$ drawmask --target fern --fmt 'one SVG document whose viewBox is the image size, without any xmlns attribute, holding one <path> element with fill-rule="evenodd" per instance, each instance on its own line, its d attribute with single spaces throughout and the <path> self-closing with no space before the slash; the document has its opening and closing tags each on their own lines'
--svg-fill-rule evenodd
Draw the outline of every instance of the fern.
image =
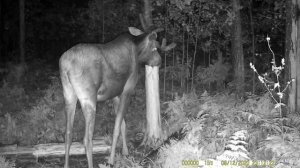
<svg viewBox="0 0 300 168">
<path fill-rule="evenodd" d="M 116 159 L 115 157 L 116 163 L 115 161 L 114 167 L 123 168 L 143 168 L 139 163 L 139 162 L 135 160 L 136 159 L 131 156 L 127 157 L 123 157 L 122 155 L 118 154 L 116 154 Z M 110 167 L 103 164 L 98 164 L 99 168 L 110 168 Z"/>
<path fill-rule="evenodd" d="M 164 168 L 178 168 L 183 167 L 182 164 L 182 160 L 198 160 L 202 157 L 201 150 L 200 150 L 197 148 L 196 148 L 187 141 L 185 140 L 178 142 L 174 141 L 176 140 L 171 140 L 171 141 L 170 145 L 165 145 L 167 146 L 162 147 L 159 153 L 159 159 L 156 161 Z"/>
<path fill-rule="evenodd" d="M 295 167 L 299 167 L 300 165 L 299 159 L 300 153 L 300 138 L 298 133 L 292 133 L 288 134 L 283 134 L 283 136 L 277 135 L 270 136 L 264 141 L 260 144 L 260 148 L 258 149 L 256 153 L 256 157 L 260 159 L 265 159 L 274 160 L 279 164 L 275 167 L 279 167 L 278 168 L 283 165 Z"/>
<path fill-rule="evenodd" d="M 213 64 L 210 64 L 209 67 L 206 68 L 199 66 L 196 71 L 196 80 L 201 83 L 204 84 L 208 84 L 212 82 L 216 82 L 220 83 L 225 81 L 228 74 L 230 68 L 229 64 L 224 64 L 223 62 L 217 61 Z"/>
<path fill-rule="evenodd" d="M 296 127 L 300 130 L 300 116 L 298 115 L 293 114 L 287 117 L 291 120 L 286 120 L 288 121 L 284 123 L 287 125 L 292 125 Z"/>
<path fill-rule="evenodd" d="M 225 147 L 225 151 L 219 156 L 217 156 L 217 160 L 246 160 L 250 159 L 248 150 L 244 147 L 246 147 L 248 143 L 246 142 L 248 139 L 248 132 L 245 130 L 241 130 L 236 132 L 230 137 L 230 139 Z"/>
<path fill-rule="evenodd" d="M 14 161 L 7 161 L 5 157 L 0 155 L 0 168 L 15 168 L 16 166 Z"/>
<path fill-rule="evenodd" d="M 192 112 L 191 108 L 194 108 L 198 102 L 198 100 L 197 95 L 193 92 L 189 94 L 183 94 L 183 96 L 182 97 L 176 96 L 174 101 L 171 101 L 167 102 L 168 106 L 168 107 L 165 112 L 166 116 L 165 120 L 166 128 L 168 128 L 168 135 L 178 131 L 184 127 L 184 125 L 188 120 L 188 115 L 194 115 L 190 113 Z"/>
<path fill-rule="evenodd" d="M 264 119 L 259 116 L 259 115 L 251 113 L 252 112 L 239 111 L 239 114 L 249 122 L 252 124 L 257 124 L 264 121 Z"/>
</svg>

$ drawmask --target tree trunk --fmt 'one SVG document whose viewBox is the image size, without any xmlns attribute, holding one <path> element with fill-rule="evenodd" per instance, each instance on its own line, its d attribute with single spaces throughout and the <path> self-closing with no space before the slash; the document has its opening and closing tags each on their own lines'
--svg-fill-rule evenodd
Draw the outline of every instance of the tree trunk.
<svg viewBox="0 0 300 168">
<path fill-rule="evenodd" d="M 19 14 L 20 24 L 20 40 L 19 44 L 20 50 L 20 59 L 21 63 L 25 63 L 25 46 L 24 48 L 25 44 L 25 10 L 24 12 L 25 4 L 25 0 L 19 0 L 19 8 L 20 16 Z"/>
<path fill-rule="evenodd" d="M 285 42 L 286 49 L 286 53 L 285 51 L 287 62 L 287 66 L 286 66 L 288 69 L 286 75 L 286 79 L 289 80 L 294 79 L 294 81 L 291 85 L 289 92 L 288 105 L 290 112 L 300 111 L 300 65 L 299 67 L 300 61 L 299 55 L 300 53 L 300 18 L 297 19 L 297 11 L 299 11 L 300 0 L 287 0 L 287 8 L 286 35 L 286 44 Z"/>
<path fill-rule="evenodd" d="M 161 138 L 161 128 L 160 109 L 159 88 L 159 68 L 158 66 L 154 67 L 148 66 L 146 64 L 146 82 L 146 103 L 147 113 L 146 117 L 147 121 L 147 128 L 145 136 L 142 144 L 146 144 L 144 143 L 151 144 Z M 149 31 L 153 25 L 152 18 L 152 9 L 151 0 L 144 0 L 144 10 L 143 17 L 140 17 L 142 25 L 144 29 Z"/>
<path fill-rule="evenodd" d="M 240 0 L 232 0 L 232 3 L 233 11 L 235 14 L 235 18 L 232 25 L 232 41 L 231 45 L 232 49 L 232 54 L 234 58 L 234 68 L 237 92 L 238 96 L 240 97 L 243 95 L 244 91 L 244 81 L 245 77 L 244 70 L 244 59 L 242 41 L 242 34 L 241 25 L 240 6 Z"/>
<path fill-rule="evenodd" d="M 255 55 L 255 41 L 254 28 L 253 17 L 253 13 L 252 8 L 253 2 L 254 1 L 250 0 L 249 5 L 249 10 L 250 22 L 251 32 L 252 48 L 251 46 L 252 54 L 252 59 L 254 66 L 256 62 Z M 255 94 L 256 86 L 256 77 L 257 79 L 255 72 L 253 72 L 252 77 L 252 93 Z"/>
<path fill-rule="evenodd" d="M 175 51 L 176 50 L 172 49 L 172 68 L 174 71 L 175 63 Z M 171 81 L 172 84 L 171 89 L 172 97 L 173 100 L 174 96 L 174 75 L 172 74 L 171 78 L 172 76 L 172 83 Z M 173 31 L 172 38 L 172 42 L 174 42 L 175 34 L 174 36 L 175 32 L 175 27 L 173 23 Z"/>
<path fill-rule="evenodd" d="M 182 65 L 180 77 L 181 83 L 181 87 L 183 93 L 184 91 L 184 76 L 185 72 L 184 68 L 184 64 L 185 48 L 185 34 L 184 29 L 183 27 L 182 38 L 182 54 L 181 67 Z"/>
<path fill-rule="evenodd" d="M 221 51 L 220 46 L 218 46 L 217 49 L 217 54 L 218 58 L 216 64 L 222 66 L 223 64 L 223 55 Z M 217 88 L 221 89 L 225 89 L 224 82 L 224 81 L 219 80 L 215 83 L 217 84 Z"/>
<path fill-rule="evenodd" d="M 195 60 L 197 52 L 198 41 L 198 37 L 199 23 L 199 18 L 198 16 L 196 30 L 195 41 L 195 45 L 193 57 L 192 70 L 192 80 L 191 89 L 194 89 L 194 78 L 195 64 Z"/>
<path fill-rule="evenodd" d="M 296 52 L 297 52 L 295 56 L 296 56 L 296 61 L 294 62 L 296 71 L 296 76 L 294 85 L 296 86 L 296 110 L 299 114 L 300 112 L 300 19 L 299 15 L 300 7 L 300 0 L 297 0 L 297 5 L 295 6 L 297 13 L 294 14 L 297 15 L 297 28 L 296 26 L 297 32 L 297 47 Z"/>
<path fill-rule="evenodd" d="M 104 26 L 105 28 L 105 19 L 104 14 L 105 16 L 105 10 L 104 12 L 105 7 L 104 4 L 105 6 L 104 1 L 105 0 L 102 0 L 102 43 L 106 42 L 105 41 Z"/>
<path fill-rule="evenodd" d="M 3 46 L 3 20 L 2 7 L 2 3 L 4 2 L 0 1 L 0 62 L 4 62 L 5 61 L 3 53 L 3 48 L 2 50 Z"/>
<path fill-rule="evenodd" d="M 186 48 L 186 66 L 185 71 L 186 69 L 185 73 L 186 71 L 185 75 L 185 79 L 186 83 L 185 88 L 186 86 L 186 91 L 188 94 L 189 90 L 188 86 L 189 84 L 189 73 L 190 75 L 189 70 L 189 48 L 190 34 L 188 30 L 187 31 L 187 39 L 186 43 L 187 41 Z M 190 24 L 191 20 L 189 15 L 188 18 L 189 22 L 188 20 L 188 26 L 191 24 L 191 22 Z"/>
<path fill-rule="evenodd" d="M 166 94 L 165 96 L 166 92 L 166 80 L 167 64 L 167 55 L 168 54 L 164 53 L 164 73 L 163 86 L 164 84 L 163 89 L 163 100 L 166 100 Z M 165 26 L 164 38 L 166 38 L 167 26 L 166 17 L 168 16 L 164 16 L 164 28 Z M 168 9 L 167 7 L 166 0 L 164 0 L 164 4 L 166 7 L 166 13 L 168 13 Z"/>
<path fill-rule="evenodd" d="M 156 142 L 161 136 L 161 123 L 160 108 L 159 87 L 159 67 L 155 66 L 156 67 L 153 67 L 146 65 L 146 82 L 145 80 L 146 88 L 146 102 L 147 116 L 146 114 L 147 122 L 147 137 L 145 137 L 144 142 L 147 141 L 151 144 Z"/>
</svg>

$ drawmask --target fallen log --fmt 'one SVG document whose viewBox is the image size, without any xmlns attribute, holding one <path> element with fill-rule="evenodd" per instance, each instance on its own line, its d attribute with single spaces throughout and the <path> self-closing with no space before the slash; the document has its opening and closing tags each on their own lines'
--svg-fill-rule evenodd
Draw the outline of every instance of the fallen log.
<svg viewBox="0 0 300 168">
<path fill-rule="evenodd" d="M 22 146 L 13 145 L 2 147 L 0 147 L 0 155 L 10 155 L 27 154 L 31 154 L 37 157 L 54 156 L 61 156 L 65 154 L 65 150 L 64 143 L 51 143 L 47 144 L 39 144 L 34 146 L 20 147 Z M 93 154 L 108 154 L 110 150 L 111 146 L 107 145 L 102 137 L 101 139 L 93 140 Z M 70 149 L 70 155 L 81 155 L 85 154 L 85 149 L 83 144 L 78 142 L 73 142 Z"/>
</svg>

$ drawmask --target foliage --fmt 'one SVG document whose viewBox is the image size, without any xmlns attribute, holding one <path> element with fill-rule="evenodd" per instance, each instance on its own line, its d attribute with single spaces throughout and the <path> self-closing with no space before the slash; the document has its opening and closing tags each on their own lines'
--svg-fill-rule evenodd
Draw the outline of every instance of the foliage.
<svg viewBox="0 0 300 168">
<path fill-rule="evenodd" d="M 183 97 L 175 96 L 175 100 L 167 102 L 168 107 L 164 112 L 162 115 L 164 116 L 163 119 L 163 123 L 165 126 L 164 128 L 166 133 L 163 135 L 166 136 L 162 139 L 166 139 L 169 135 L 178 131 L 184 127 L 184 125 L 188 120 L 188 116 L 193 115 L 193 112 L 197 111 L 198 107 L 197 105 L 198 100 L 197 95 L 196 96 L 195 92 L 192 92 L 188 94 L 183 94 Z"/>
<path fill-rule="evenodd" d="M 188 2 L 171 0 L 166 2 L 167 6 L 167 11 L 168 13 L 164 15 L 169 17 L 163 19 L 163 15 L 158 14 L 158 18 L 153 19 L 157 21 L 157 25 L 164 27 L 163 20 L 166 19 L 166 25 L 171 26 L 172 21 L 175 22 L 176 33 L 180 31 L 181 27 L 190 34 L 193 38 L 197 38 L 196 33 L 197 28 L 199 28 L 199 35 L 202 39 L 210 36 L 215 33 L 224 34 L 222 33 L 229 35 L 228 27 L 225 27 L 231 24 L 232 16 L 230 12 L 228 3 L 224 1 L 212 1 L 206 0 L 202 1 L 190 0 Z M 158 0 L 160 1 L 156 1 L 156 5 L 161 6 L 165 4 L 163 0 Z M 162 11 L 158 11 L 159 13 L 163 13 Z"/>
<path fill-rule="evenodd" d="M 171 79 L 176 80 L 174 81 L 180 82 L 181 79 L 188 78 L 190 73 L 190 69 L 189 68 L 191 67 L 182 64 L 180 63 L 173 66 L 169 66 L 164 69 L 166 72 L 166 78 L 170 80 Z M 163 71 L 160 71 L 160 73 L 163 73 Z"/>
<path fill-rule="evenodd" d="M 7 161 L 5 157 L 4 156 L 0 156 L 0 167 L 3 168 L 15 168 L 15 163 L 10 161 Z"/>
<path fill-rule="evenodd" d="M 196 74 L 195 78 L 199 85 L 200 84 L 207 84 L 215 82 L 219 84 L 223 84 L 227 78 L 229 74 L 230 66 L 228 63 L 224 63 L 220 61 L 216 61 L 215 63 L 208 65 L 210 66 L 206 68 L 201 66 L 197 67 Z"/>
<path fill-rule="evenodd" d="M 243 128 L 242 126 L 238 126 L 239 123 L 233 123 L 234 118 L 230 112 L 234 106 L 234 99 L 229 96 L 223 95 L 225 96 L 220 95 L 212 97 L 203 94 L 201 100 L 204 102 L 197 111 L 193 111 L 188 114 L 188 120 L 184 123 L 185 127 L 186 135 L 184 139 L 180 141 L 172 140 L 170 144 L 161 147 L 158 160 L 155 162 L 162 167 L 181 167 L 182 160 L 204 160 L 216 157 L 220 159 L 226 157 L 230 157 L 247 156 L 247 149 L 234 142 L 234 140 L 246 141 L 246 135 L 239 133 L 239 130 Z M 222 153 L 224 154 L 218 156 L 217 153 L 219 153 L 225 149 L 225 143 L 231 133 L 234 133 L 226 148 L 232 151 L 228 150 Z M 182 106 L 178 106 L 172 109 L 177 109 L 177 113 L 181 112 Z M 239 149 L 244 149 L 245 153 L 244 155 Z M 236 133 L 232 132 L 236 129 Z"/>
<path fill-rule="evenodd" d="M 225 151 L 220 155 L 216 157 L 219 161 L 224 160 L 248 160 L 250 159 L 248 150 L 246 149 L 248 137 L 249 136 L 247 131 L 245 130 L 242 130 L 235 132 L 229 139 L 226 146 L 225 147 Z"/>
<path fill-rule="evenodd" d="M 124 1 L 120 2 L 115 0 L 111 1 L 106 0 L 102 1 L 98 0 L 84 1 L 56 1 L 58 2 L 36 0 L 26 2 L 26 57 L 28 62 L 37 57 L 54 60 L 58 58 L 63 52 L 71 46 L 79 42 L 107 42 L 121 32 L 126 31 L 128 26 L 140 26 L 138 15 L 142 10 L 142 2 L 135 0 Z M 231 10 L 230 2 L 223 0 L 158 0 L 153 2 L 153 19 L 156 26 L 166 28 L 165 36 L 169 39 L 173 36 L 173 40 L 180 46 L 183 46 L 190 51 L 195 45 L 196 38 L 200 43 L 195 47 L 196 52 L 203 51 L 207 52 L 216 50 L 219 46 L 224 52 L 229 53 L 230 29 L 234 15 Z M 257 46 L 255 50 L 258 70 L 263 69 L 269 62 L 262 64 L 261 61 L 268 60 L 270 54 L 266 54 L 267 48 L 262 42 L 265 35 L 269 34 L 276 39 L 272 42 L 281 57 L 283 44 L 285 19 L 285 1 L 281 0 L 267 1 L 259 1 L 254 1 L 250 10 L 249 1 L 241 1 L 241 9 L 243 24 L 243 43 L 245 50 L 246 57 L 252 55 L 250 35 L 254 33 L 254 42 Z M 10 25 L 15 25 L 18 21 L 16 13 L 17 7 L 17 3 L 13 3 L 4 13 L 5 28 L 4 32 L 5 44 L 14 40 L 13 51 L 3 55 L 12 55 L 4 58 L 9 58 L 18 57 L 17 46 L 17 35 L 18 29 Z M 177 75 L 178 76 L 185 74 L 187 79 L 190 75 L 188 71 L 192 72 L 191 67 L 184 68 L 179 67 L 183 72 Z M 249 20 L 249 10 L 252 11 L 254 27 L 254 32 L 248 28 L 251 24 Z M 184 52 L 181 47 L 176 47 L 176 52 L 180 53 Z M 169 53 L 167 53 L 167 63 L 169 66 L 170 60 Z M 182 43 L 182 35 L 185 36 L 185 44 Z M 196 60 L 203 56 L 197 53 Z M 181 58 L 185 61 L 186 57 L 183 53 Z M 192 56 L 193 52 L 189 52 L 188 57 Z M 250 58 L 247 60 L 255 61 Z M 189 41 L 186 40 L 188 35 Z"/>
<path fill-rule="evenodd" d="M 116 154 L 116 161 L 114 165 L 115 167 L 122 168 L 143 168 L 139 163 L 135 158 L 131 156 L 127 157 L 123 157 L 119 154 Z M 99 168 L 108 168 L 110 167 L 103 164 L 98 164 Z"/>
<path fill-rule="evenodd" d="M 17 135 L 19 141 L 23 144 L 32 144 L 50 142 L 57 141 L 62 141 L 62 135 L 61 126 L 56 126 L 52 121 L 53 118 L 55 118 L 56 111 L 63 106 L 61 106 L 62 100 L 62 95 L 57 94 L 57 90 L 61 89 L 58 79 L 54 77 L 52 80 L 52 83 L 46 91 L 44 97 L 38 100 L 35 106 L 31 107 L 31 110 L 24 109 L 18 114 L 23 116 L 21 117 L 16 117 L 15 120 L 17 120 L 16 137 Z M 64 119 L 60 117 L 60 120 Z M 60 134 L 60 137 L 56 136 Z"/>
<path fill-rule="evenodd" d="M 236 133 L 243 129 L 247 130 L 250 138 L 248 151 L 256 153 L 256 159 L 269 158 L 280 161 L 280 165 L 285 159 L 289 165 L 300 165 L 294 158 L 299 158 L 298 140 L 299 120 L 294 116 L 283 117 L 279 109 L 274 109 L 273 101 L 277 101 L 277 107 L 283 107 L 281 99 L 284 94 L 279 81 L 270 82 L 265 75 L 259 77 L 266 84 L 272 84 L 268 88 L 274 89 L 276 95 L 272 101 L 267 93 L 260 97 L 254 96 L 250 97 L 244 102 L 237 102 L 234 95 L 220 93 L 214 96 L 202 95 L 200 104 L 197 96 L 184 94 L 182 97 L 176 96 L 175 100 L 167 102 L 168 109 L 163 113 L 164 128 L 166 137 L 184 127 L 187 135 L 183 141 L 178 142 L 174 141 L 162 148 L 159 163 L 168 167 L 180 167 L 180 165 L 173 165 L 176 159 L 208 158 L 220 156 L 218 152 L 223 152 L 226 143 L 230 143 L 229 137 L 236 137 Z M 27 58 L 33 58 L 38 55 L 48 58 L 58 56 L 67 48 L 80 41 L 88 42 L 108 41 L 122 31 L 126 31 L 128 26 L 135 26 L 139 25 L 138 15 L 141 8 L 140 1 L 132 0 L 119 2 L 115 0 L 109 1 L 90 0 L 86 6 L 69 5 L 64 1 L 54 2 L 38 0 L 34 2 L 28 1 L 26 5 L 26 24 Z M 46 75 L 40 71 L 28 76 L 16 71 L 11 71 L 12 81 L 22 76 L 27 80 L 36 84 L 28 86 L 26 82 L 22 87 L 9 85 L 10 81 L 6 81 L 0 89 L 0 108 L 1 128 L 6 128 L 6 121 L 12 126 L 8 129 L 14 130 L 13 134 L 19 138 L 21 142 L 27 141 L 26 144 L 41 143 L 52 141 L 63 141 L 64 123 L 63 103 L 59 79 L 55 76 L 52 80 L 51 85 L 42 88 L 40 81 L 49 76 L 48 68 L 44 68 Z M 180 34 L 188 35 L 190 40 L 184 42 L 189 44 L 189 50 L 194 45 L 197 37 L 201 44 L 196 49 L 205 51 L 212 51 L 219 47 L 224 49 L 226 54 L 230 38 L 230 27 L 234 16 L 227 0 L 156 0 L 154 4 L 153 18 L 156 25 L 167 28 L 166 36 L 170 37 L 173 33 L 174 41 L 180 44 L 182 36 Z M 246 56 L 250 55 L 250 34 L 254 33 L 255 37 L 257 68 L 259 70 L 268 65 L 269 54 L 264 53 L 269 49 L 262 44 L 265 34 L 271 34 L 275 39 L 272 44 L 281 56 L 283 41 L 285 18 L 285 1 L 281 0 L 257 0 L 253 6 L 254 31 L 250 33 L 248 17 L 249 1 L 242 1 L 243 39 Z M 126 116 L 128 121 L 134 121 L 128 123 L 129 137 L 133 137 L 137 133 L 143 132 L 144 121 L 143 117 L 144 107 L 143 91 L 138 88 Z M 211 63 L 208 67 L 198 67 L 196 77 L 199 83 L 204 84 L 212 82 L 223 83 L 229 72 L 229 66 L 221 62 Z M 95 131 L 96 136 L 107 134 L 112 130 L 114 118 L 108 111 L 112 111 L 109 101 L 96 116 L 100 121 L 96 122 Z M 184 54 L 175 67 L 166 67 L 167 76 L 179 81 L 183 78 L 190 79 L 192 59 L 187 59 L 188 65 L 182 64 L 182 60 L 187 61 Z M 84 130 L 83 117 L 75 116 L 74 139 L 80 139 Z M 127 165 L 139 167 L 133 157 L 119 161 Z M 275 78 L 283 67 L 276 67 L 274 58 L 272 62 Z M 35 89 L 41 89 L 43 95 L 38 97 L 33 96 Z M 17 29 L 11 28 L 8 33 L 16 34 Z M 177 53 L 187 53 L 177 46 Z M 16 51 L 9 53 L 14 57 L 18 56 Z M 262 64 L 260 60 L 267 61 L 267 64 Z M 12 23 L 17 23 L 17 19 L 13 19 Z M 235 156 L 236 152 L 228 155 Z M 32 100 L 29 104 L 28 96 Z M 271 154 L 264 157 L 264 153 Z M 187 48 L 187 44 L 181 44 Z M 196 57 L 202 57 L 198 53 Z M 181 149 L 185 150 L 181 155 Z M 189 52 L 189 56 L 194 52 Z M 133 138 L 128 140 L 132 142 Z M 262 142 L 260 146 L 256 145 Z M 192 156 L 187 158 L 188 154 Z"/>
<path fill-rule="evenodd" d="M 300 162 L 299 160 L 300 154 L 299 150 L 300 142 L 299 132 L 293 132 L 295 133 L 290 133 L 282 135 L 283 136 L 275 135 L 269 136 L 266 140 L 262 141 L 259 148 L 256 153 L 256 158 L 258 158 L 264 160 L 276 160 L 277 166 L 276 164 L 276 168 L 279 168 L 283 166 L 298 167 L 300 166 Z"/>
<path fill-rule="evenodd" d="M 254 65 L 251 62 L 250 65 L 251 68 L 258 76 L 259 81 L 265 85 L 265 87 L 270 94 L 270 95 L 276 103 L 275 106 L 276 109 L 277 107 L 280 111 L 280 115 L 282 118 L 282 106 L 285 106 L 284 102 L 283 104 L 282 102 L 284 94 L 288 87 L 294 80 L 288 81 L 285 87 L 282 87 L 280 81 L 279 82 L 280 75 L 284 68 L 285 62 L 285 61 L 283 58 L 281 61 L 282 66 L 277 66 L 276 63 L 275 55 L 273 51 L 270 46 L 270 42 L 269 44 L 270 39 L 271 38 L 267 37 L 267 41 L 270 52 L 271 51 L 273 58 L 271 62 L 272 64 L 272 71 L 274 72 L 275 78 L 275 82 L 271 81 L 269 81 L 266 77 L 266 75 L 263 76 L 258 73 Z M 273 95 L 272 92 L 272 91 L 274 91 L 277 93 Z M 277 96 L 278 96 L 278 100 L 274 97 Z"/>
<path fill-rule="evenodd" d="M 126 2 L 120 2 L 116 0 L 113 1 L 109 0 L 93 0 L 88 2 L 88 8 L 82 12 L 80 20 L 84 23 L 85 27 L 85 33 L 90 40 L 98 42 L 106 42 L 113 39 L 115 36 L 121 32 L 127 31 L 127 27 L 138 25 L 139 21 L 138 17 L 139 13 L 138 9 L 140 2 L 135 0 L 133 0 Z"/>
<path fill-rule="evenodd" d="M 264 96 L 251 96 L 244 102 L 236 102 L 235 95 L 229 95 L 226 93 L 209 96 L 206 93 L 201 95 L 201 101 L 200 110 L 193 112 L 188 115 L 188 119 L 185 123 L 185 127 L 186 135 L 184 139 L 180 141 L 172 141 L 170 145 L 166 145 L 161 148 L 159 158 L 156 163 L 164 167 L 178 167 L 182 160 L 186 159 L 190 160 L 204 160 L 209 159 L 217 163 L 221 160 L 234 160 L 238 159 L 247 160 L 254 160 L 249 157 L 255 155 L 255 160 L 268 160 L 279 161 L 282 165 L 284 158 L 287 158 L 287 162 L 295 165 L 299 164 L 294 158 L 299 157 L 299 148 L 289 149 L 299 145 L 298 142 L 299 123 L 295 117 L 279 118 L 280 114 L 277 108 L 276 110 L 272 101 L 267 92 Z M 178 104 L 171 104 L 171 107 L 178 113 L 182 112 L 182 105 Z M 287 157 L 292 153 L 291 159 Z M 274 148 L 274 146 L 280 146 L 280 148 Z M 285 134 L 282 133 L 284 129 Z M 184 156 L 191 156 L 187 158 Z"/>
<path fill-rule="evenodd" d="M 174 140 L 172 141 L 171 141 L 170 145 L 165 145 L 165 146 L 161 148 L 159 155 L 159 159 L 157 160 L 157 164 L 161 165 L 161 167 L 168 168 L 178 167 L 182 167 L 182 160 L 199 160 L 199 157 L 200 159 L 202 155 L 200 150 L 196 148 L 192 145 L 186 140 L 181 141 L 177 142 Z"/>
<path fill-rule="evenodd" d="M 28 96 L 27 96 L 23 87 L 16 86 L 9 86 L 9 84 L 5 81 L 3 81 L 3 84 L 1 88 L 0 89 L 0 113 L 1 111 L 0 115 L 3 115 L 8 112 L 15 113 L 23 106 L 24 106 L 23 101 L 27 101 L 25 100 L 28 99 Z"/>
<path fill-rule="evenodd" d="M 20 65 L 8 64 L 9 73 L 4 77 L 2 86 L 0 89 L 0 113 L 1 127 L 0 131 L 2 135 L 0 142 L 6 144 L 15 142 L 23 144 L 31 144 L 32 137 L 25 141 L 22 138 L 24 131 L 27 127 L 29 129 L 30 118 L 28 112 L 32 105 L 36 104 L 36 100 L 40 95 L 45 94 L 39 89 L 44 89 L 45 83 L 49 82 L 48 76 L 53 73 L 48 66 L 43 66 L 43 71 L 37 70 L 41 65 L 43 63 L 37 60 L 30 63 L 31 64 L 25 65 L 27 69 L 20 68 Z M 24 135 L 29 136 L 34 132 L 30 131 Z M 21 72 L 22 75 L 20 75 L 20 70 Z"/>
<path fill-rule="evenodd" d="M 41 58 L 50 60 L 58 58 L 61 54 L 65 50 L 79 41 L 81 41 L 84 36 L 83 33 L 84 22 L 80 21 L 80 15 L 83 9 L 75 6 L 71 3 L 67 3 L 63 1 L 54 2 L 50 1 L 45 2 L 40 0 L 35 1 L 26 1 L 26 55 L 26 59 L 30 60 L 36 58 Z"/>
</svg>

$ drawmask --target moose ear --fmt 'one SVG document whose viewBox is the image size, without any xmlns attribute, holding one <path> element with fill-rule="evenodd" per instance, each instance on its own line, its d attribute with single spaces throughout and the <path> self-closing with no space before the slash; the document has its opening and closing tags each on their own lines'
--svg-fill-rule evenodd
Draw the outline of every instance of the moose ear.
<svg viewBox="0 0 300 168">
<path fill-rule="evenodd" d="M 135 35 L 133 36 L 138 36 L 142 34 L 144 34 L 144 32 L 134 27 L 128 27 L 130 34 Z"/>
</svg>

